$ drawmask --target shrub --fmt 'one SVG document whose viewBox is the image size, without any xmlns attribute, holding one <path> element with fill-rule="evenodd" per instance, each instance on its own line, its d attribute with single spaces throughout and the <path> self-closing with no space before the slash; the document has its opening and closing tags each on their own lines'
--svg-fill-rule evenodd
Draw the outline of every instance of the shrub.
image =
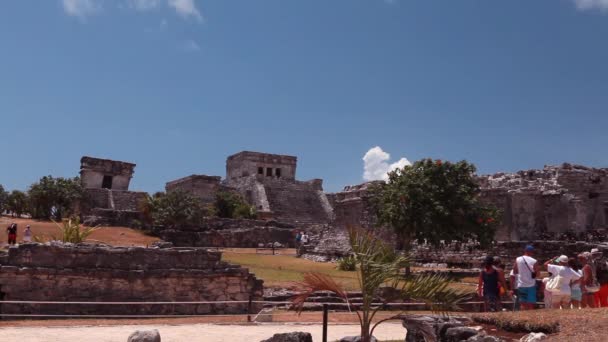
<svg viewBox="0 0 608 342">
<path fill-rule="evenodd" d="M 219 217 L 226 218 L 255 218 L 257 214 L 256 213 L 255 208 L 252 207 L 237 193 L 229 191 L 221 191 L 217 192 L 214 204 L 214 214 Z"/>
<path fill-rule="evenodd" d="M 59 238 L 53 236 L 53 240 L 59 240 L 63 242 L 70 243 L 79 243 L 83 242 L 86 238 L 98 228 L 90 227 L 82 228 L 80 224 L 80 220 L 76 217 L 75 218 L 65 219 L 63 220 L 61 225 L 54 221 L 60 230 L 61 234 Z"/>
<path fill-rule="evenodd" d="M 344 271 L 355 271 L 356 269 L 356 259 L 351 255 L 341 258 L 337 261 L 338 267 L 339 270 Z"/>
<path fill-rule="evenodd" d="M 61 177 L 55 178 L 51 176 L 44 176 L 36 183 L 32 184 L 28 192 L 30 206 L 29 210 L 33 218 L 46 219 L 53 218 L 59 220 L 63 217 L 71 215 L 75 205 L 84 195 L 84 190 L 78 177 L 72 178 L 63 178 Z"/>
<path fill-rule="evenodd" d="M 175 227 L 185 225 L 196 225 L 201 223 L 203 218 L 208 214 L 199 198 L 195 197 L 188 193 L 181 191 L 172 191 L 168 193 L 156 193 L 152 196 L 148 196 L 141 205 L 141 209 L 146 222 L 150 225 L 168 227 Z"/>
</svg>

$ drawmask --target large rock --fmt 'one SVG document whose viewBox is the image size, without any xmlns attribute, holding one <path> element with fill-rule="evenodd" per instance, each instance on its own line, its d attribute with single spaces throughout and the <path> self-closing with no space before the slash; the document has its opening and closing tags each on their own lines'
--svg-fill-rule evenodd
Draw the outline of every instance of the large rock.
<svg viewBox="0 0 608 342">
<path fill-rule="evenodd" d="M 291 332 L 289 333 L 283 333 L 272 335 L 274 336 L 270 338 L 260 342 L 313 342 L 311 333 L 301 332 Z"/>
<path fill-rule="evenodd" d="M 479 334 L 479 330 L 468 327 L 453 327 L 447 329 L 445 335 L 445 342 L 457 342 L 464 341 Z"/>
<path fill-rule="evenodd" d="M 519 340 L 522 342 L 535 342 L 544 340 L 548 339 L 548 336 L 546 334 L 542 333 L 531 333 L 529 334 L 524 336 Z"/>
<path fill-rule="evenodd" d="M 138 330 L 132 333 L 128 338 L 127 342 L 161 342 L 161 338 L 158 330 L 154 329 L 155 330 Z"/>
<path fill-rule="evenodd" d="M 338 341 L 340 342 L 361 342 L 361 337 L 359 336 L 351 336 L 347 337 L 343 337 L 343 338 Z M 370 342 L 377 342 L 377 340 L 376 338 L 372 336 Z"/>
</svg>

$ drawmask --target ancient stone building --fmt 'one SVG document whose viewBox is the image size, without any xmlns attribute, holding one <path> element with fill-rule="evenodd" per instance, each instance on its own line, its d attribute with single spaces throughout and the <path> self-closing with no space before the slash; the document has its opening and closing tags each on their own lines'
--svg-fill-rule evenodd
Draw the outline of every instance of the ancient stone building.
<svg viewBox="0 0 608 342">
<path fill-rule="evenodd" d="M 220 177 L 204 176 L 192 176 L 173 181 L 166 184 L 167 191 L 178 189 L 190 192 L 207 201 L 214 198 L 216 192 L 221 189 L 240 193 L 257 210 L 259 217 L 288 223 L 300 228 L 329 223 L 333 217 L 333 209 L 326 195 L 323 191 L 321 178 L 307 181 L 299 181 L 295 179 L 297 162 L 297 157 L 291 156 L 245 151 L 228 157 L 226 164 L 226 179 L 220 183 L 216 180 Z"/>
<path fill-rule="evenodd" d="M 166 183 L 165 190 L 168 192 L 180 190 L 181 191 L 188 192 L 197 197 L 200 198 L 203 203 L 212 203 L 215 199 L 216 192 L 222 189 L 221 180 L 221 176 L 193 175 L 185 177 Z"/>
<path fill-rule="evenodd" d="M 134 172 L 135 164 L 124 162 L 85 156 L 81 158 L 80 176 L 82 183 L 85 188 L 118 190 L 128 190 L 129 184 Z"/>
<path fill-rule="evenodd" d="M 55 243 L 51 244 L 24 244 L 9 249 L 8 255 L 0 256 L 0 299 L 11 301 L 62 301 L 107 302 L 242 301 L 263 299 L 263 284 L 244 268 L 221 261 L 221 253 L 199 248 L 174 248 L 110 247 L 82 244 L 77 245 Z M 0 312 L 4 314 L 109 314 L 121 315 L 130 314 L 147 314 L 151 315 L 174 314 L 190 315 L 199 314 L 247 314 L 248 303 L 234 304 L 142 305 L 66 305 L 10 304 L 0 304 Z M 256 304 L 254 310 L 262 309 Z"/>
<path fill-rule="evenodd" d="M 565 233 L 569 233 L 583 238 L 585 234 L 607 229 L 608 207 L 608 169 L 599 169 L 565 163 L 559 166 L 546 166 L 541 170 L 530 170 L 513 173 L 499 173 L 492 175 L 479 177 L 482 199 L 488 203 L 492 203 L 503 212 L 502 223 L 497 232 L 496 240 L 509 241 L 532 240 L 540 238 L 556 238 Z"/>
<path fill-rule="evenodd" d="M 80 210 L 84 222 L 90 225 L 131 225 L 133 221 L 140 219 L 140 203 L 145 199 L 146 193 L 142 192 L 129 191 L 129 184 L 134 172 L 135 164 L 119 161 L 89 157 L 81 157 L 80 175 L 82 184 L 85 189 L 85 198 L 80 205 Z"/>
</svg>

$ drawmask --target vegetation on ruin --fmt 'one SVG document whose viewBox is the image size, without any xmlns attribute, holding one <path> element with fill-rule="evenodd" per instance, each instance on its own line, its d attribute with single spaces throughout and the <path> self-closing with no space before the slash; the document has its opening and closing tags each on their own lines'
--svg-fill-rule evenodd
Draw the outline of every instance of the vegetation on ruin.
<svg viewBox="0 0 608 342">
<path fill-rule="evenodd" d="M 346 271 L 355 271 L 356 269 L 356 260 L 354 256 L 350 255 L 344 257 L 337 260 L 337 266 L 339 270 Z"/>
<path fill-rule="evenodd" d="M 92 227 L 82 227 L 78 218 L 74 217 L 75 218 L 63 219 L 61 224 L 53 221 L 59 229 L 60 235 L 58 236 L 53 236 L 51 240 L 61 241 L 67 243 L 81 243 L 98 228 Z"/>
<path fill-rule="evenodd" d="M 402 312 L 381 320 L 373 321 L 376 314 L 388 303 L 398 299 L 421 301 L 427 303 L 433 311 L 445 312 L 459 310 L 459 304 L 469 298 L 469 294 L 449 288 L 449 280 L 441 276 L 428 274 L 403 279 L 401 270 L 410 264 L 410 257 L 395 252 L 393 248 L 375 236 L 369 231 L 361 229 L 351 229 L 348 234 L 357 268 L 356 275 L 362 295 L 362 303 L 356 305 L 349 302 L 349 298 L 345 289 L 331 277 L 321 273 L 311 272 L 305 274 L 302 283 L 303 291 L 292 299 L 293 304 L 301 311 L 307 299 L 318 291 L 329 291 L 340 297 L 358 316 L 361 328 L 361 342 L 369 342 L 376 327 L 383 322 L 394 319 L 407 320 Z M 395 289 L 392 297 L 384 293 L 380 300 L 381 287 L 389 286 Z"/>
<path fill-rule="evenodd" d="M 53 177 L 49 175 L 41 178 L 38 182 L 31 185 L 27 195 L 29 199 L 29 212 L 33 218 L 40 219 L 51 219 L 60 220 L 73 214 L 74 209 L 79 200 L 83 198 L 84 194 L 84 190 L 78 177 L 72 178 Z"/>
<path fill-rule="evenodd" d="M 483 205 L 479 200 L 480 188 L 474 178 L 475 166 L 465 161 L 454 163 L 439 160 L 423 159 L 413 164 L 390 172 L 388 181 L 384 184 L 379 184 L 374 187 L 374 205 L 380 224 L 392 227 L 399 238 L 401 248 L 408 249 L 413 241 L 427 242 L 437 246 L 443 241 L 464 241 L 472 239 L 483 245 L 489 245 L 493 240 L 500 214 L 496 208 Z"/>
<path fill-rule="evenodd" d="M 167 193 L 157 192 L 151 196 L 147 195 L 140 208 L 147 224 L 154 226 L 159 226 L 171 228 L 186 225 L 195 225 L 200 224 L 205 216 L 207 216 L 207 211 L 204 207 L 200 199 L 184 191 L 172 191 Z"/>
<path fill-rule="evenodd" d="M 232 191 L 218 191 L 216 194 L 215 201 L 213 207 L 213 215 L 224 218 L 232 218 L 255 219 L 257 215 L 255 208 L 251 206 L 243 199 L 241 195 Z"/>
</svg>

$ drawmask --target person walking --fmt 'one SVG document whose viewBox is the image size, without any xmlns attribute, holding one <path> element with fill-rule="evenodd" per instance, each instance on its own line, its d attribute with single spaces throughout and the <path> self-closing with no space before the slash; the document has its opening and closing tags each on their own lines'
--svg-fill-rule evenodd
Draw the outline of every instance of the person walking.
<svg viewBox="0 0 608 342">
<path fill-rule="evenodd" d="M 603 256 L 603 252 L 596 248 L 591 250 L 591 256 L 593 260 L 593 265 L 600 288 L 595 294 L 595 301 L 598 307 L 608 307 L 608 261 Z"/>
<path fill-rule="evenodd" d="M 32 241 L 32 234 L 30 225 L 27 225 L 24 231 L 23 236 L 24 234 L 23 242 L 27 243 Z"/>
<path fill-rule="evenodd" d="M 571 282 L 571 308 L 576 309 L 581 309 L 582 293 L 581 285 L 582 271 L 580 265 L 576 258 L 569 258 L 569 266 L 575 271 L 581 275 L 581 278 L 578 279 Z"/>
<path fill-rule="evenodd" d="M 572 269 L 569 265 L 569 258 L 565 255 L 560 255 L 562 256 L 552 258 L 546 261 L 544 265 L 548 272 L 552 273 L 553 277 L 545 284 L 547 291 L 551 292 L 551 308 L 556 309 L 563 309 L 570 308 L 571 294 L 571 282 L 580 279 L 582 275 Z"/>
<path fill-rule="evenodd" d="M 12 222 L 10 226 L 7 228 L 8 238 L 8 244 L 11 245 L 15 245 L 16 243 L 18 226 L 17 225 L 15 222 Z"/>
<path fill-rule="evenodd" d="M 503 275 L 494 267 L 495 262 L 493 257 L 489 256 L 484 259 L 483 270 L 480 272 L 478 284 L 478 295 L 484 299 L 484 311 L 488 312 L 489 311 L 494 312 L 499 311 L 500 289 L 502 285 L 504 289 L 508 289 Z"/>
<path fill-rule="evenodd" d="M 295 240 L 296 254 L 299 258 L 300 255 L 301 245 L 301 240 L 304 233 L 305 232 L 298 232 L 295 237 Z"/>
<path fill-rule="evenodd" d="M 588 308 L 593 308 L 597 307 L 595 300 L 595 293 L 599 291 L 599 286 L 597 286 L 597 281 L 595 277 L 595 272 L 592 266 L 591 259 L 591 253 L 585 252 L 578 255 L 579 261 L 583 265 L 582 270 L 582 280 L 581 284 L 582 296 L 582 301 L 581 303 L 583 308 L 590 307 Z"/>
<path fill-rule="evenodd" d="M 531 310 L 535 308 L 537 298 L 536 293 L 536 279 L 539 272 L 539 267 L 537 264 L 537 260 L 533 258 L 534 248 L 532 245 L 527 245 L 524 250 L 524 254 L 515 260 L 513 272 L 517 277 L 517 294 L 519 298 L 520 306 L 522 310 Z"/>
</svg>

